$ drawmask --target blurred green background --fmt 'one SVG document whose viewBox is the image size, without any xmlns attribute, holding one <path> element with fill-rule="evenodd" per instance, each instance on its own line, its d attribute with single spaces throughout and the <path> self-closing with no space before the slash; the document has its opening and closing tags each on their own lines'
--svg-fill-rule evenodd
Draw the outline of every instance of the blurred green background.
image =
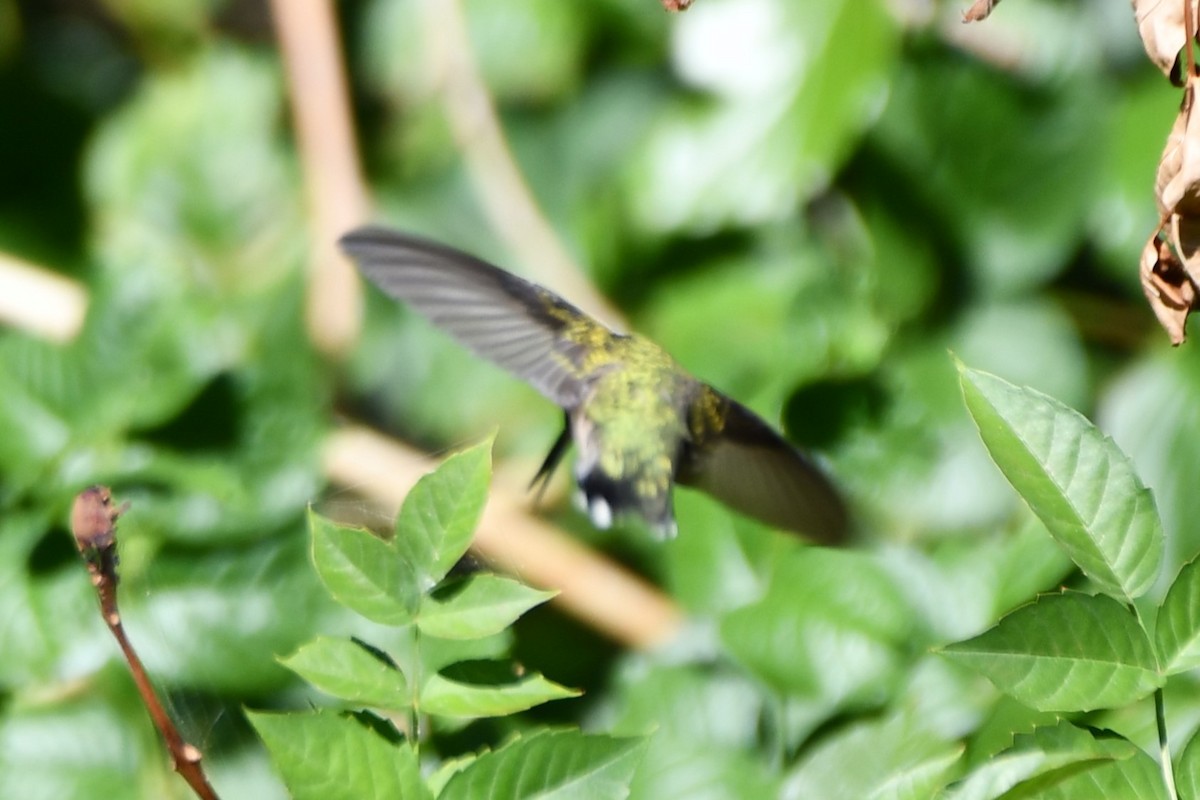
<svg viewBox="0 0 1200 800">
<path fill-rule="evenodd" d="M 633 789 L 636 798 L 867 796 L 863 754 L 881 752 L 939 766 L 988 757 L 1036 718 L 927 651 L 978 632 L 1037 592 L 1079 580 L 992 466 L 963 408 L 950 356 L 1045 392 L 1091 416 L 1129 452 L 1156 495 L 1169 532 L 1167 579 L 1199 550 L 1200 381 L 1195 344 L 1173 351 L 1140 296 L 1136 258 L 1156 221 L 1152 178 L 1179 96 L 1144 58 L 1127 2 L 1012 0 L 983 25 L 959 25 L 960 4 L 897 0 L 700 0 L 685 14 L 667 15 L 655 0 L 463 0 L 472 46 L 521 171 L 564 245 L 635 328 L 658 340 L 686 366 L 821 453 L 855 504 L 864 535 L 853 551 L 809 550 L 685 490 L 676 497 L 681 537 L 664 545 L 637 527 L 599 534 L 564 503 L 546 511 L 556 522 L 660 584 L 693 618 L 680 642 L 660 653 L 629 652 L 553 609 L 536 610 L 514 632 L 519 659 L 586 694 L 515 719 L 439 733 L 430 747 L 445 756 L 499 741 L 510 728 L 553 722 L 655 736 Z M 316 632 L 355 632 L 320 590 L 308 561 L 305 505 L 347 498 L 321 475 L 320 444 L 341 418 L 365 420 L 436 453 L 480 439 L 498 426 L 497 457 L 536 467 L 562 419 L 545 400 L 372 292 L 363 337 L 343 364 L 317 355 L 304 328 L 304 281 L 309 252 L 305 191 L 270 14 L 260 0 L 0 0 L 0 250 L 82 281 L 91 299 L 83 332 L 67 345 L 0 328 L 0 798 L 185 798 L 103 625 L 65 524 L 72 495 L 99 482 L 133 505 L 121 528 L 125 623 L 188 736 L 204 750 L 216 788 L 228 797 L 284 796 L 240 710 L 323 703 L 273 661 Z M 337 4 L 365 169 L 383 222 L 433 236 L 522 272 L 486 219 L 447 121 L 420 0 L 346 0 Z M 1153 719 L 1099 720 L 1149 742 Z M 1194 727 L 1200 704 L 1183 697 L 1173 726 Z"/>
</svg>

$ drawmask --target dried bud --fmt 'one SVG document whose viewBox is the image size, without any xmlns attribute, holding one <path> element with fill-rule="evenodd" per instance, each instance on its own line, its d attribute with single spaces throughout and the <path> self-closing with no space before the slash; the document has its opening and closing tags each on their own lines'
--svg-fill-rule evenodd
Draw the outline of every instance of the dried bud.
<svg viewBox="0 0 1200 800">
<path fill-rule="evenodd" d="M 78 494 L 74 501 L 71 517 L 71 527 L 80 551 L 101 550 L 112 546 L 115 534 L 115 524 L 120 514 L 125 510 L 125 506 L 114 507 L 110 491 L 107 487 L 95 485 Z"/>
</svg>

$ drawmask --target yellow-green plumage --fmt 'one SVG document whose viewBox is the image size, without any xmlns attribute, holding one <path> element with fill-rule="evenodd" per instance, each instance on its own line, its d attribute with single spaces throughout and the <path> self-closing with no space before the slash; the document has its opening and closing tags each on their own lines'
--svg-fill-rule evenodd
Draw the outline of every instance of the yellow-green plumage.
<svg viewBox="0 0 1200 800">
<path fill-rule="evenodd" d="M 349 234 L 340 242 L 370 280 L 390 295 L 410 305 L 470 349 L 524 379 L 565 410 L 566 427 L 533 482 L 547 478 L 572 440 L 579 451 L 574 473 L 593 521 L 602 528 L 624 513 L 636 512 L 664 537 L 676 532 L 671 497 L 674 483 L 696 486 L 740 511 L 780 528 L 801 532 L 825 542 L 836 542 L 846 534 L 846 515 L 839 496 L 820 470 L 749 410 L 687 373 L 662 348 L 640 336 L 615 333 L 547 290 L 464 253 L 436 243 L 379 228 L 363 228 Z"/>
</svg>

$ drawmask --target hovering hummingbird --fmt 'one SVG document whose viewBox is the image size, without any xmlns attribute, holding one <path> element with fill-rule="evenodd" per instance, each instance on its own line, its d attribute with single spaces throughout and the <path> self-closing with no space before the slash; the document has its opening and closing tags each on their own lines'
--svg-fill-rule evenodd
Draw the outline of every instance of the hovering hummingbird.
<svg viewBox="0 0 1200 800">
<path fill-rule="evenodd" d="M 634 511 L 662 538 L 673 537 L 677 531 L 671 500 L 674 483 L 701 489 L 731 507 L 777 528 L 799 532 L 824 543 L 835 543 L 846 535 L 847 515 L 838 493 L 817 466 L 750 410 L 687 373 L 660 347 L 641 336 L 616 333 L 546 289 L 451 247 L 376 226 L 354 230 L 340 240 L 341 247 L 355 260 L 366 277 L 387 294 L 411 306 L 472 351 L 526 381 L 565 411 L 565 425 L 530 486 L 543 488 L 573 440 L 579 452 L 574 473 L 591 521 L 599 528 L 608 528 L 615 518 Z"/>
</svg>

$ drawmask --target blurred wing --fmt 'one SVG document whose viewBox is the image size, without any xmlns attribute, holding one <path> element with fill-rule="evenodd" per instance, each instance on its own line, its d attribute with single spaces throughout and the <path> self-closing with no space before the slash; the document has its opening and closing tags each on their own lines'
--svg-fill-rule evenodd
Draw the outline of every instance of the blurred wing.
<svg viewBox="0 0 1200 800">
<path fill-rule="evenodd" d="M 800 533 L 824 544 L 834 544 L 844 541 L 848 534 L 847 512 L 839 493 L 818 466 L 783 438 L 754 413 L 736 402 L 722 396 L 728 408 L 721 431 L 694 446 L 689 458 L 681 466 L 678 483 L 701 489 L 731 508 L 777 528 Z"/>
<path fill-rule="evenodd" d="M 340 247 L 357 262 L 362 273 L 385 293 L 411 306 L 469 349 L 528 382 L 549 399 L 566 408 L 575 407 L 582 396 L 586 377 L 581 368 L 586 349 L 580 343 L 601 341 L 615 334 L 554 294 L 473 256 L 443 245 L 387 229 L 368 227 L 352 231 L 340 240 Z"/>
</svg>

